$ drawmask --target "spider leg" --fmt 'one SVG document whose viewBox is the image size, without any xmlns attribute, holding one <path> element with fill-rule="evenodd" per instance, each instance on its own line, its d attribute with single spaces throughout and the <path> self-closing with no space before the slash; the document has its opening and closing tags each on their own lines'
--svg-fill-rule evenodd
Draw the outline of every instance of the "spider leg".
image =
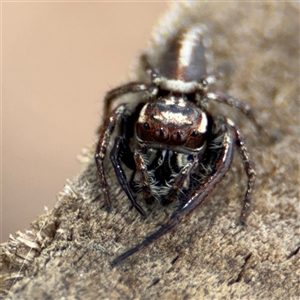
<svg viewBox="0 0 300 300">
<path fill-rule="evenodd" d="M 112 101 L 121 96 L 128 93 L 134 93 L 146 91 L 149 89 L 149 85 L 139 82 L 131 82 L 129 83 L 113 89 L 108 92 L 105 97 L 104 102 L 105 103 L 104 110 L 104 116 L 108 115 L 110 111 L 111 107 Z"/>
<path fill-rule="evenodd" d="M 140 82 L 130 82 L 126 84 L 113 89 L 108 92 L 105 97 L 104 102 L 105 103 L 104 108 L 104 115 L 108 115 L 111 109 L 112 101 L 119 97 L 128 93 L 148 92 L 148 98 L 152 98 L 156 96 L 158 92 L 158 86 L 160 75 L 159 71 L 153 68 L 151 65 L 147 54 L 143 54 L 141 57 L 141 62 L 144 68 L 150 75 L 151 80 L 151 84 L 147 84 Z M 157 84 L 155 80 L 158 80 Z"/>
<path fill-rule="evenodd" d="M 141 243 L 132 248 L 119 256 L 112 261 L 112 266 L 116 265 L 125 259 L 142 249 L 146 247 L 157 239 L 162 236 L 168 232 L 179 223 L 186 216 L 190 213 L 197 207 L 203 203 L 203 202 L 212 191 L 223 178 L 229 170 L 232 160 L 233 154 L 234 134 L 229 126 L 225 120 L 224 125 L 225 129 L 222 147 L 220 150 L 220 154 L 216 162 L 215 167 L 212 172 L 201 185 L 193 194 L 191 198 L 185 204 L 174 211 L 170 218 L 168 222 L 160 227 L 160 229 L 149 236 Z"/>
<path fill-rule="evenodd" d="M 132 204 L 135 208 L 142 216 L 146 217 L 146 214 L 143 209 L 139 205 L 133 195 L 130 188 L 123 169 L 120 163 L 120 155 L 121 151 L 127 150 L 127 154 L 129 150 L 130 149 L 126 149 L 123 137 L 117 137 L 115 140 L 114 146 L 111 152 L 110 157 L 116 174 L 119 182 Z"/>
<path fill-rule="evenodd" d="M 142 190 L 143 196 L 146 202 L 150 204 L 153 203 L 154 199 L 152 195 L 149 183 L 149 178 L 147 170 L 147 165 L 144 159 L 142 154 L 144 149 L 140 146 L 138 146 L 135 150 L 134 155 L 134 159 L 136 164 L 137 172 L 137 173 L 140 178 L 140 180 L 139 180 L 142 184 Z"/>
<path fill-rule="evenodd" d="M 205 97 L 209 100 L 216 101 L 220 103 L 223 103 L 232 107 L 234 107 L 240 111 L 252 121 L 258 131 L 262 132 L 268 136 L 270 138 L 271 138 L 269 134 L 265 131 L 264 127 L 256 120 L 255 115 L 252 109 L 249 105 L 245 104 L 239 100 L 231 97 L 231 96 L 220 91 L 215 91 L 217 92 L 210 92 L 206 93 Z"/>
<path fill-rule="evenodd" d="M 222 144 L 222 148 L 220 150 L 220 154 L 211 173 L 208 176 L 208 177 L 200 187 L 196 190 L 188 201 L 174 213 L 182 217 L 187 215 L 192 212 L 195 208 L 199 206 L 214 189 L 224 177 L 227 173 L 230 167 L 232 160 L 233 156 L 234 142 L 234 135 L 230 127 L 224 119 L 225 122 L 224 125 L 226 129 L 225 130 Z"/>
<path fill-rule="evenodd" d="M 105 121 L 103 127 L 102 134 L 101 134 L 96 147 L 95 160 L 100 180 L 100 183 L 108 211 L 110 210 L 111 205 L 109 193 L 109 187 L 107 183 L 105 174 L 104 169 L 104 160 L 106 156 L 107 149 L 109 145 L 111 137 L 115 129 L 115 127 L 120 121 L 122 117 L 127 111 L 127 107 L 124 103 L 116 109 L 110 113 L 109 117 Z"/>
<path fill-rule="evenodd" d="M 165 205 L 166 205 L 174 201 L 177 197 L 179 191 L 183 186 L 187 179 L 190 175 L 192 171 L 195 167 L 196 165 L 196 161 L 195 161 L 187 163 L 183 168 L 182 168 L 177 176 L 174 181 L 172 187 L 171 187 L 169 192 L 162 200 L 162 204 Z"/>
<path fill-rule="evenodd" d="M 240 131 L 231 120 L 227 119 L 227 122 L 233 131 L 235 135 L 235 140 L 244 164 L 245 171 L 247 175 L 248 179 L 247 187 L 246 192 L 244 198 L 244 202 L 240 217 L 240 224 L 245 226 L 245 222 L 249 211 L 251 201 L 251 197 L 253 190 L 254 187 L 256 174 L 254 166 L 254 162 L 252 161 L 244 142 L 244 139 Z"/>
</svg>

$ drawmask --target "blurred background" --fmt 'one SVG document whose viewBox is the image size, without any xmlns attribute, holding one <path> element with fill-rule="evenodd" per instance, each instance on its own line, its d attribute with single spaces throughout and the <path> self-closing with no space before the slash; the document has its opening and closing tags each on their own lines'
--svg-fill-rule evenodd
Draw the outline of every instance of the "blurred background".
<svg viewBox="0 0 300 300">
<path fill-rule="evenodd" d="M 81 167 L 76 158 L 83 147 L 97 140 L 96 130 L 102 119 L 102 99 L 107 91 L 129 78 L 130 67 L 140 52 L 145 48 L 152 29 L 158 19 L 167 9 L 167 3 L 82 3 L 4 2 L 2 6 L 2 86 L 1 145 L 2 149 L 1 216 L 1 241 L 6 241 L 10 233 L 28 228 L 30 223 L 39 215 L 45 212 L 44 207 L 52 208 L 56 202 L 56 196 L 63 187 L 67 179 L 71 179 L 81 171 Z"/>
</svg>

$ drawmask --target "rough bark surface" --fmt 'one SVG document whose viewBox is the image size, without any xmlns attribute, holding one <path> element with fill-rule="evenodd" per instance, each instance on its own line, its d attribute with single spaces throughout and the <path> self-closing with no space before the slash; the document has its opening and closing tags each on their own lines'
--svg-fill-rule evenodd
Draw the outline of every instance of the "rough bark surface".
<svg viewBox="0 0 300 300">
<path fill-rule="evenodd" d="M 258 176 L 253 201 L 253 207 L 245 228 L 237 225 L 246 180 L 241 162 L 237 154 L 229 174 L 201 207 L 197 209 L 171 232 L 114 268 L 109 265 L 112 259 L 145 238 L 167 220 L 171 210 L 155 206 L 146 220 L 142 220 L 138 213 L 133 209 L 120 187 L 112 170 L 108 171 L 113 205 L 111 213 L 106 213 L 93 158 L 94 145 L 82 152 L 81 159 L 87 168 L 72 181 L 68 183 L 59 195 L 57 205 L 53 210 L 34 221 L 28 231 L 11 236 L 9 241 L 1 245 L 1 292 L 3 298 L 12 299 L 221 299 L 295 299 L 300 295 L 299 280 L 300 271 L 299 256 L 300 239 L 299 222 L 299 6 L 289 3 L 202 3 L 188 5 L 178 4 L 173 6 L 170 13 L 162 19 L 155 31 L 160 33 L 163 39 L 180 23 L 200 22 L 208 25 L 211 35 L 215 69 L 221 68 L 226 75 L 220 83 L 220 88 L 251 105 L 257 111 L 257 117 L 268 131 L 277 135 L 278 140 L 271 144 L 255 131 L 251 123 L 242 116 L 222 106 L 221 111 L 233 118 L 244 134 L 248 147 L 255 162 Z M 155 36 L 150 44 L 153 53 L 160 50 L 158 40 Z"/>
</svg>

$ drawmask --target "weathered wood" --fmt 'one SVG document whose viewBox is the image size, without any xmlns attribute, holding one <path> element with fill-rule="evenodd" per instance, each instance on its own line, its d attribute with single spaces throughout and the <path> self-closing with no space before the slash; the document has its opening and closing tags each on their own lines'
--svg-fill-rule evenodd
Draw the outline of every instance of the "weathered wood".
<svg viewBox="0 0 300 300">
<path fill-rule="evenodd" d="M 300 244 L 299 221 L 299 162 L 298 158 L 299 148 L 299 9 L 295 3 L 199 3 L 188 5 L 176 4 L 155 30 L 155 34 L 172 31 L 178 22 L 199 22 L 208 24 L 211 34 L 215 68 L 220 67 L 226 74 L 221 87 L 232 95 L 243 100 L 255 108 L 258 118 L 268 131 L 276 133 L 279 140 L 272 144 L 265 143 L 264 136 L 258 136 L 250 122 L 239 114 L 234 114 L 233 118 L 242 130 L 256 165 L 258 178 L 253 199 L 253 208 L 245 229 L 237 225 L 244 190 L 245 176 L 237 156 L 230 172 L 223 182 L 201 207 L 170 233 L 113 269 L 109 266 L 112 259 L 156 230 L 168 217 L 170 210 L 155 207 L 147 219 L 143 221 L 135 210 L 130 210 L 130 204 L 117 183 L 114 174 L 110 171 L 110 179 L 113 210 L 108 214 L 103 208 L 103 200 L 99 194 L 99 185 L 93 158 L 94 146 L 86 150 L 81 160 L 86 163 L 85 171 L 65 186 L 54 209 L 33 222 L 29 231 L 11 236 L 9 241 L 1 245 L 1 287 L 3 296 L 10 289 L 6 299 L 196 299 L 296 299 L 299 294 L 299 250 Z M 153 52 L 158 51 L 161 46 L 155 38 L 151 45 Z"/>
</svg>

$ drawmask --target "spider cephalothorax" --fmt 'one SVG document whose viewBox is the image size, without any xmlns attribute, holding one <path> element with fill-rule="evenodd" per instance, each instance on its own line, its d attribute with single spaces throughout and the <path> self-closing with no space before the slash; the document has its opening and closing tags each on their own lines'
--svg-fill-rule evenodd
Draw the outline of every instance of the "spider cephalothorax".
<svg viewBox="0 0 300 300">
<path fill-rule="evenodd" d="M 260 129 L 260 125 L 256 122 L 250 107 L 220 91 L 209 92 L 209 85 L 216 80 L 216 76 L 206 74 L 205 45 L 205 29 L 201 26 L 192 26 L 179 31 L 170 42 L 169 45 L 157 61 L 155 67 L 152 66 L 147 55 L 142 55 L 141 60 L 145 70 L 150 76 L 150 82 L 131 82 L 108 92 L 105 99 L 105 112 L 106 118 L 101 135 L 98 142 L 95 156 L 99 177 L 107 208 L 110 209 L 110 197 L 103 164 L 107 151 L 110 150 L 110 158 L 119 182 L 132 204 L 141 215 L 146 216 L 145 212 L 138 202 L 145 200 L 149 204 L 156 200 L 165 205 L 175 201 L 179 201 L 179 206 L 173 213 L 168 222 L 138 245 L 118 257 L 113 262 L 113 266 L 146 246 L 173 228 L 186 215 L 199 206 L 224 177 L 229 169 L 232 161 L 234 146 L 238 147 L 248 179 L 244 202 L 239 222 L 244 223 L 248 212 L 251 195 L 255 179 L 255 172 L 241 133 L 232 121 L 223 116 L 213 117 L 206 109 L 208 101 L 215 101 L 235 107 L 248 117 Z M 140 101 L 135 105 L 121 104 L 110 112 L 112 100 L 129 93 L 141 93 Z M 129 179 L 125 176 L 124 165 L 133 171 Z M 118 132 L 111 150 L 109 147 L 111 139 Z"/>
</svg>

